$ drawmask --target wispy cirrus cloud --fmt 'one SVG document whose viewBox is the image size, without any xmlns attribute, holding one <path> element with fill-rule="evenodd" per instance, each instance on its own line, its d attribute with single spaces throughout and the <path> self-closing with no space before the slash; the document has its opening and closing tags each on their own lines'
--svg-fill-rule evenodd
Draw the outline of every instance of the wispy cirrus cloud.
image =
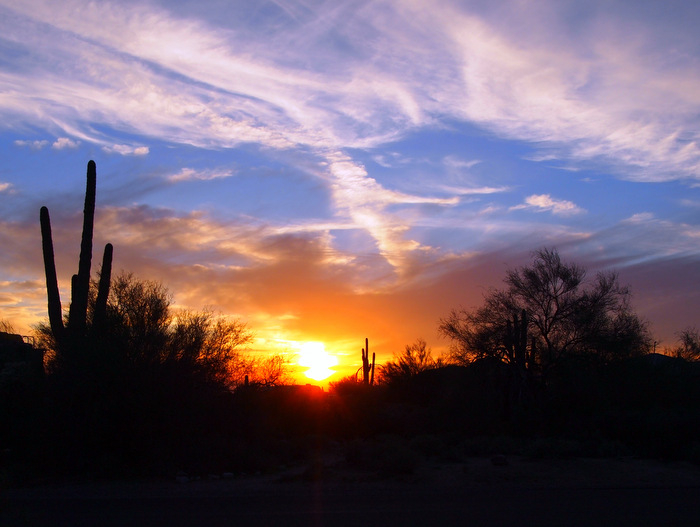
<svg viewBox="0 0 700 527">
<path fill-rule="evenodd" d="M 348 215 L 358 227 L 366 230 L 375 241 L 381 255 L 396 269 L 401 271 L 409 254 L 422 248 L 421 244 L 414 240 L 406 238 L 405 234 L 408 229 L 407 222 L 395 214 L 386 213 L 388 206 L 403 206 L 425 204 L 432 204 L 442 206 L 453 206 L 459 203 L 458 197 L 440 198 L 412 195 L 385 189 L 369 175 L 364 167 L 342 153 L 334 153 L 327 156 L 330 160 L 330 172 L 333 177 L 331 185 L 334 201 L 339 212 Z"/>
<path fill-rule="evenodd" d="M 229 145 L 248 140 L 283 149 L 298 144 L 327 147 L 375 145 L 394 139 L 414 127 L 437 122 L 443 116 L 471 120 L 512 138 L 549 143 L 560 157 L 609 160 L 629 177 L 645 180 L 698 176 L 700 157 L 696 134 L 687 117 L 700 109 L 700 77 L 680 53 L 672 64 L 662 62 L 660 53 L 650 58 L 645 47 L 655 34 L 639 32 L 633 42 L 613 25 L 583 27 L 577 46 L 560 34 L 566 30 L 563 20 L 548 15 L 549 36 L 559 41 L 542 43 L 531 33 L 512 32 L 492 14 L 481 13 L 444 1 L 429 9 L 420 3 L 387 2 L 316 6 L 313 19 L 301 17 L 280 27 L 280 34 L 271 40 L 242 40 L 235 31 L 214 27 L 205 20 L 184 20 L 154 6 L 70 3 L 74 10 L 36 0 L 11 7 L 14 12 L 49 25 L 67 40 L 83 39 L 75 53 L 64 48 L 65 58 L 78 54 L 89 63 L 71 90 L 52 90 L 54 94 L 76 95 L 88 102 L 90 90 L 100 90 L 93 110 L 82 104 L 85 111 L 118 125 L 177 141 Z M 528 10 L 518 4 L 509 9 L 538 27 L 544 9 Z M 320 47 L 333 27 L 347 47 Z M 113 89 L 97 74 L 106 71 L 97 60 L 107 58 Z M 372 48 L 361 40 L 365 34 L 377 38 Z M 314 25 L 319 19 L 334 24 L 324 29 Z M 341 74 L 331 63 L 343 62 L 346 66 Z M 299 61 L 311 48 L 318 50 L 305 61 Z M 26 36 L 11 32 L 16 40 L 26 43 Z M 181 76 L 175 85 L 169 71 Z M 13 98 L 23 98 L 16 90 L 9 90 Z M 45 45 L 34 36 L 32 45 Z M 251 31 L 239 31 L 249 39 Z M 280 47 L 293 42 L 297 47 Z"/>
<path fill-rule="evenodd" d="M 681 205 L 685 207 L 694 208 L 700 208 L 700 200 L 686 199 L 682 199 L 680 202 Z"/>
<path fill-rule="evenodd" d="M 654 261 L 660 261 L 676 259 L 687 259 L 691 262 L 696 258 L 698 238 L 700 234 L 700 230 L 696 225 L 659 218 L 655 214 L 648 212 L 640 212 L 630 216 L 613 225 L 592 234 L 587 241 L 580 249 L 595 254 L 595 247 L 604 246 L 607 257 L 616 259 L 616 267 L 627 267 L 643 263 L 648 264 Z M 690 287 L 690 293 L 694 293 L 696 288 Z"/>
<path fill-rule="evenodd" d="M 553 198 L 548 194 L 537 194 L 526 197 L 523 204 L 512 207 L 510 210 L 532 210 L 538 212 L 550 212 L 553 214 L 561 216 L 568 216 L 582 213 L 586 211 L 569 200 L 560 200 Z"/>
<path fill-rule="evenodd" d="M 204 181 L 231 177 L 235 174 L 232 170 L 220 169 L 221 170 L 211 169 L 198 170 L 186 167 L 181 169 L 178 173 L 167 177 L 168 181 L 173 182 L 178 182 L 196 180 L 200 180 Z"/>
<path fill-rule="evenodd" d="M 456 170 L 468 170 L 477 165 L 483 162 L 479 159 L 465 160 L 459 158 L 459 157 L 452 155 L 449 156 L 447 156 L 443 159 L 443 163 L 450 168 Z"/>
<path fill-rule="evenodd" d="M 436 188 L 448 193 L 461 196 L 478 195 L 484 195 L 495 194 L 508 191 L 511 188 L 506 186 L 494 187 L 485 186 L 479 187 L 468 187 L 464 186 L 462 187 L 446 185 L 441 185 L 436 187 Z"/>
<path fill-rule="evenodd" d="M 591 11 L 596 23 L 578 28 L 576 44 L 559 33 L 566 28 L 554 14 L 565 13 L 567 8 L 556 10 L 551 3 L 533 10 L 529 4 L 512 5 L 508 17 L 521 19 L 520 27 L 529 27 L 528 33 L 507 32 L 493 19 L 481 18 L 452 9 L 434 11 L 458 50 L 467 96 L 459 107 L 465 116 L 508 136 L 545 142 L 556 151 L 558 157 L 595 160 L 602 158 L 613 163 L 628 177 L 643 180 L 660 180 L 678 177 L 697 177 L 700 152 L 696 144 L 697 134 L 688 127 L 689 122 L 681 109 L 697 109 L 700 102 L 696 89 L 700 84 L 700 75 L 687 69 L 694 59 L 677 55 L 678 62 L 670 64 L 659 51 L 651 56 L 647 49 L 657 37 L 648 27 L 636 27 L 636 39 L 629 39 L 624 19 L 617 29 L 613 23 L 602 24 L 602 12 Z M 547 34 L 547 38 L 537 39 L 535 27 Z M 506 10 L 498 10 L 497 15 L 506 15 Z"/>
</svg>

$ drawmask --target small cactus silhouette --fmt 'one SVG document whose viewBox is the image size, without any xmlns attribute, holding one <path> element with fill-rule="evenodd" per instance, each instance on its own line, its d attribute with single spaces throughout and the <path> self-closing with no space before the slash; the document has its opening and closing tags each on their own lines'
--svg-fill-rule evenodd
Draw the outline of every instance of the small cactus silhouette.
<svg viewBox="0 0 700 527">
<path fill-rule="evenodd" d="M 365 340 L 365 347 L 362 351 L 362 361 L 363 381 L 365 385 L 372 386 L 374 382 L 375 360 L 375 353 L 372 354 L 372 359 L 370 364 L 369 357 L 369 350 L 368 337 Z"/>
</svg>

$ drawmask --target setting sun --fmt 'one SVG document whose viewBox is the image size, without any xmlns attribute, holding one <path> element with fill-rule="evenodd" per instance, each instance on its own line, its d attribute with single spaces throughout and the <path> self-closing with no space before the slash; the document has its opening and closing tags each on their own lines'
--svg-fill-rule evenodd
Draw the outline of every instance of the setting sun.
<svg viewBox="0 0 700 527">
<path fill-rule="evenodd" d="M 336 372 L 331 367 L 338 365 L 338 358 L 327 352 L 322 342 L 308 342 L 301 344 L 299 350 L 299 356 L 298 365 L 309 369 L 303 373 L 305 376 L 316 381 L 321 381 L 328 378 Z"/>
</svg>

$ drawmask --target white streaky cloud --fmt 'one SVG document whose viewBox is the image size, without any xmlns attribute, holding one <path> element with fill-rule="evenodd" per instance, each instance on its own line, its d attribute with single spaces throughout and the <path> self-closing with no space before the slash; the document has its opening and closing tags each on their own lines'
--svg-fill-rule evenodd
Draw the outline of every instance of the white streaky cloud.
<svg viewBox="0 0 700 527">
<path fill-rule="evenodd" d="M 0 193 L 4 192 L 8 192 L 11 191 L 13 185 L 7 182 L 0 182 Z"/>
<path fill-rule="evenodd" d="M 653 213 L 643 212 L 631 216 L 608 228 L 597 232 L 592 235 L 588 244 L 582 244 L 579 249 L 594 255 L 599 247 L 605 247 L 605 252 L 608 257 L 618 259 L 622 265 L 630 265 L 641 262 L 658 261 L 670 258 L 687 257 L 697 258 L 698 231 L 697 225 L 691 225 L 657 218 Z"/>
<path fill-rule="evenodd" d="M 386 154 L 377 154 L 372 156 L 372 160 L 382 167 L 387 168 L 391 168 L 395 166 L 396 162 L 400 159 L 400 155 L 396 153 L 390 153 Z"/>
<path fill-rule="evenodd" d="M 93 102 L 86 106 L 66 103 L 65 114 L 74 109 L 142 134 L 164 136 L 170 140 L 224 146 L 249 141 L 283 149 L 299 144 L 321 147 L 370 146 L 398 138 L 406 131 L 444 117 L 472 120 L 508 137 L 557 145 L 558 156 L 582 159 L 605 158 L 620 166 L 627 176 L 648 181 L 699 176 L 700 162 L 696 128 L 688 118 L 700 110 L 700 75 L 680 53 L 671 65 L 647 56 L 643 45 L 652 35 L 639 34 L 633 41 L 612 26 L 604 34 L 592 30 L 581 35 L 585 45 L 578 49 L 561 37 L 556 43 L 537 40 L 536 31 L 525 35 L 446 0 L 426 6 L 420 2 L 362 2 L 348 6 L 318 5 L 315 22 L 284 25 L 280 34 L 268 40 L 250 39 L 254 32 L 241 27 L 228 30 L 212 27 L 203 20 L 180 20 L 162 8 L 69 0 L 58 4 L 42 0 L 29 0 L 20 4 L 6 2 L 8 9 L 74 36 L 79 51 L 58 50 L 58 56 L 80 55 L 81 83 L 68 90 L 50 90 L 50 83 L 18 107 L 46 99 L 46 92 Z M 319 45 L 329 31 L 338 31 L 361 56 Z M 545 11 L 515 5 L 512 9 L 530 23 Z M 173 88 L 173 78 L 147 66 L 151 63 L 182 76 L 188 86 Z M 95 74 L 100 71 L 106 54 L 112 80 Z M 556 30 L 566 29 L 554 15 L 548 18 Z M 367 33 L 377 36 L 371 45 L 362 39 Z M 309 64 L 305 69 L 291 64 Z"/>
<path fill-rule="evenodd" d="M 637 213 L 628 218 L 626 218 L 622 223 L 637 224 L 646 223 L 654 221 L 656 219 L 654 214 L 649 212 L 643 212 L 641 213 Z"/>
<path fill-rule="evenodd" d="M 319 150 L 377 146 L 401 137 L 414 128 L 456 119 L 474 122 L 504 137 L 542 143 L 549 155 L 576 160 L 603 160 L 627 177 L 645 181 L 700 177 L 699 135 L 691 117 L 700 112 L 700 74 L 690 58 L 677 51 L 672 62 L 665 60 L 663 45 L 651 58 L 646 51 L 654 36 L 650 27 L 630 39 L 623 24 L 579 29 L 577 46 L 562 36 L 567 29 L 561 10 L 533 9 L 529 3 L 507 3 L 510 19 L 521 18 L 519 26 L 547 30 L 549 39 L 538 38 L 538 31 L 518 32 L 498 18 L 447 0 L 432 3 L 392 1 L 318 5 L 312 11 L 290 7 L 297 21 L 283 24 L 273 36 L 231 22 L 230 29 L 210 25 L 203 19 L 184 20 L 157 6 L 103 2 L 30 0 L 3 3 L 22 23 L 4 23 L 3 36 L 54 62 L 29 63 L 20 77 L 7 72 L 0 77 L 0 112 L 68 130 L 74 128 L 108 148 L 110 141 L 85 124 L 91 120 L 122 131 L 205 147 L 230 147 L 247 141 L 278 149 L 305 145 Z M 328 35 L 337 34 L 347 46 L 326 46 Z M 35 77 L 28 90 L 26 71 Z M 542 13 L 552 28 L 543 28 Z"/>
<path fill-rule="evenodd" d="M 463 160 L 453 155 L 449 155 L 451 156 L 446 156 L 443 160 L 443 164 L 447 167 L 452 169 L 461 170 L 468 170 L 475 166 L 483 161 L 477 159 L 473 160 Z"/>
<path fill-rule="evenodd" d="M 686 225 L 683 231 L 683 234 L 688 237 L 691 238 L 699 239 L 700 237 L 700 228 L 694 226 L 690 226 Z"/>
<path fill-rule="evenodd" d="M 129 155 L 137 156 L 141 156 L 148 155 L 150 151 L 149 147 L 145 146 L 136 146 L 121 144 L 115 144 L 110 146 L 103 146 L 103 151 L 110 153 L 115 153 L 126 156 Z"/>
<path fill-rule="evenodd" d="M 559 161 L 559 156 L 551 153 L 542 152 L 538 152 L 530 155 L 524 156 L 523 159 L 535 162 Z"/>
<path fill-rule="evenodd" d="M 79 147 L 80 142 L 72 140 L 66 137 L 60 137 L 52 144 L 52 148 L 56 150 L 60 150 L 68 148 L 70 149 Z"/>
<path fill-rule="evenodd" d="M 490 187 L 486 186 L 480 187 L 468 187 L 444 185 L 441 185 L 434 187 L 438 190 L 452 194 L 461 196 L 478 195 L 486 195 L 507 192 L 511 190 L 511 188 L 506 186 L 496 187 Z"/>
<path fill-rule="evenodd" d="M 503 207 L 491 204 L 490 204 L 480 210 L 479 213 L 480 216 L 488 216 L 496 214 L 499 214 L 503 212 Z"/>
<path fill-rule="evenodd" d="M 689 58 L 679 60 L 671 67 L 659 52 L 658 60 L 650 60 L 643 41 L 652 35 L 640 34 L 635 45 L 620 46 L 629 40 L 629 35 L 611 25 L 607 33 L 581 33 L 583 44 L 579 50 L 563 39 L 559 42 L 537 38 L 538 31 L 531 31 L 526 35 L 512 35 L 508 26 L 499 27 L 495 21 L 490 22 L 454 7 L 424 9 L 419 3 L 408 4 L 425 23 L 440 26 L 451 43 L 451 49 L 462 73 L 463 88 L 461 101 L 444 99 L 444 104 L 453 105 L 466 119 L 478 122 L 507 137 L 543 142 L 557 146 L 557 156 L 580 159 L 605 158 L 622 166 L 628 177 L 649 181 L 677 178 L 679 170 L 684 176 L 698 177 L 699 152 L 694 141 L 699 136 L 686 116 L 697 115 L 700 105 L 700 75 Z M 537 27 L 539 11 L 529 14 L 530 4 L 514 4 L 513 8 L 522 19 L 518 27 Z M 679 139 L 687 134 L 692 138 L 690 142 Z"/>
<path fill-rule="evenodd" d="M 404 271 L 408 256 L 414 251 L 428 249 L 415 240 L 407 239 L 405 235 L 410 227 L 404 219 L 386 212 L 386 208 L 391 205 L 433 204 L 445 206 L 454 206 L 459 202 L 459 198 L 434 198 L 411 195 L 385 189 L 367 173 L 365 167 L 355 162 L 344 153 L 336 152 L 327 154 L 332 181 L 331 186 L 334 201 L 338 211 L 350 217 L 354 224 L 367 231 L 375 241 L 379 252 L 390 265 L 400 274 Z"/>
<path fill-rule="evenodd" d="M 199 180 L 203 181 L 226 178 L 232 177 L 235 173 L 231 170 L 227 170 L 205 169 L 201 170 L 189 168 L 183 168 L 176 174 L 172 175 L 167 178 L 169 182 L 178 182 L 195 180 Z"/>
<path fill-rule="evenodd" d="M 130 86 L 123 94 L 122 112 L 128 112 L 130 106 L 140 110 L 152 106 L 146 114 L 164 111 L 166 117 L 175 115 L 186 122 L 191 119 L 209 121 L 208 133 L 214 141 L 228 139 L 224 144 L 232 142 L 230 137 L 241 137 L 238 141 L 264 142 L 267 138 L 263 120 L 290 119 L 282 114 L 304 118 L 309 108 L 298 102 L 328 89 L 328 79 L 318 78 L 301 70 L 287 70 L 265 64 L 262 54 L 255 60 L 236 52 L 243 43 L 235 41 L 235 33 L 215 30 L 200 23 L 172 18 L 167 11 L 141 6 L 125 6 L 107 3 L 66 2 L 74 9 L 58 8 L 49 2 L 36 1 L 14 7 L 28 17 L 34 17 L 63 31 L 104 45 L 95 50 L 84 44 L 80 48 L 90 62 L 98 54 L 109 54 L 109 69 L 94 63 L 94 70 L 125 69 L 123 80 L 116 85 Z M 195 98 L 189 102 L 186 94 L 177 102 L 177 94 L 183 92 L 169 89 L 171 78 L 149 69 L 144 61 L 148 61 L 183 75 L 187 80 L 207 85 L 197 90 L 192 86 L 188 91 L 196 91 Z M 107 84 L 101 79 L 87 79 L 104 89 Z M 108 53 L 108 48 L 129 54 L 125 57 Z M 135 65 L 133 58 L 140 62 L 140 71 L 126 71 Z M 134 82 L 145 91 L 139 95 L 131 86 Z M 277 147 L 292 144 L 276 138 Z M 211 92 L 212 85 L 222 91 Z"/>
<path fill-rule="evenodd" d="M 586 211 L 570 201 L 566 200 L 558 200 L 553 198 L 548 194 L 541 194 L 539 195 L 533 195 L 526 197 L 524 204 L 513 207 L 509 210 L 517 210 L 526 209 L 533 210 L 537 212 L 550 212 L 555 215 L 566 216 L 579 214 Z"/>
<path fill-rule="evenodd" d="M 28 147 L 34 150 L 40 150 L 49 144 L 49 141 L 45 140 L 35 140 L 31 141 L 27 140 L 16 140 L 12 143 L 16 146 L 23 147 Z"/>
<path fill-rule="evenodd" d="M 340 152 L 326 154 L 335 189 L 338 193 L 339 201 L 349 207 L 360 204 L 384 206 L 391 204 L 424 204 L 453 205 L 458 203 L 458 198 L 436 198 L 412 195 L 385 189 L 376 180 L 369 176 L 365 167 L 345 154 Z"/>
<path fill-rule="evenodd" d="M 110 151 L 132 153 L 129 148 L 117 145 L 102 133 L 97 133 L 90 122 L 96 122 L 124 131 L 202 147 L 229 147 L 245 142 L 257 143 L 277 148 L 291 147 L 294 143 L 284 137 L 287 133 L 279 120 L 280 112 L 254 94 L 217 93 L 199 84 L 176 79 L 155 70 L 140 59 L 115 53 L 106 48 L 77 39 L 73 34 L 55 30 L 52 42 L 46 42 L 34 31 L 20 36 L 39 52 L 57 54 L 64 62 L 55 72 L 43 67 L 31 72 L 36 80 L 28 85 L 25 78 L 0 72 L 0 111 L 39 125 L 50 122 L 76 137 L 99 144 Z M 76 69 L 76 64 L 84 66 L 68 76 L 65 70 Z M 264 126 L 266 118 L 274 127 Z M 146 153 L 143 149 L 135 153 Z"/>
<path fill-rule="evenodd" d="M 405 166 L 414 164 L 421 161 L 410 156 L 406 152 L 388 151 L 372 155 L 372 160 L 384 168 L 392 168 Z"/>
<path fill-rule="evenodd" d="M 308 222 L 303 222 L 291 223 L 287 222 L 283 225 L 276 226 L 270 225 L 267 227 L 276 234 L 289 234 L 310 233 L 335 231 L 356 230 L 359 228 L 355 223 L 348 221 L 325 221 L 317 222 L 312 221 Z"/>
</svg>

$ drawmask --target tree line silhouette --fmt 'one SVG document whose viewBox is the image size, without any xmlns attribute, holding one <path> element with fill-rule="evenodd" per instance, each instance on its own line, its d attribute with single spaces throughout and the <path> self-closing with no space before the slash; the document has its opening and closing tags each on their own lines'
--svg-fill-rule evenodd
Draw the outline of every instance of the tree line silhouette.
<svg viewBox="0 0 700 527">
<path fill-rule="evenodd" d="M 473 454 L 588 455 L 635 455 L 700 460 L 700 339 L 696 329 L 682 330 L 681 343 L 671 356 L 651 353 L 653 341 L 647 325 L 630 307 L 630 293 L 613 273 L 602 273 L 587 282 L 585 268 L 563 261 L 555 249 L 536 250 L 530 265 L 507 271 L 503 289 L 489 289 L 478 309 L 455 309 L 440 321 L 439 331 L 452 342 L 449 354 L 436 358 L 422 338 L 377 367 L 366 338 L 357 375 L 332 383 L 328 394 L 314 387 L 292 385 L 282 356 L 255 358 L 244 350 L 253 335 L 244 323 L 206 311 L 174 312 L 170 294 L 162 284 L 124 272 L 112 276 L 113 246 L 107 243 L 97 280 L 90 280 L 96 188 L 96 166 L 89 161 L 78 273 L 72 277 L 70 307 L 64 315 L 56 274 L 49 210 L 42 206 L 40 219 L 49 319 L 36 327 L 36 342 L 26 343 L 5 324 L 0 330 L 0 486 L 45 477 L 104 477 L 263 470 L 299 462 L 311 463 L 310 477 L 320 477 L 324 450 L 342 448 L 347 464 L 388 474 L 410 473 L 424 456 L 452 460 Z"/>
</svg>

